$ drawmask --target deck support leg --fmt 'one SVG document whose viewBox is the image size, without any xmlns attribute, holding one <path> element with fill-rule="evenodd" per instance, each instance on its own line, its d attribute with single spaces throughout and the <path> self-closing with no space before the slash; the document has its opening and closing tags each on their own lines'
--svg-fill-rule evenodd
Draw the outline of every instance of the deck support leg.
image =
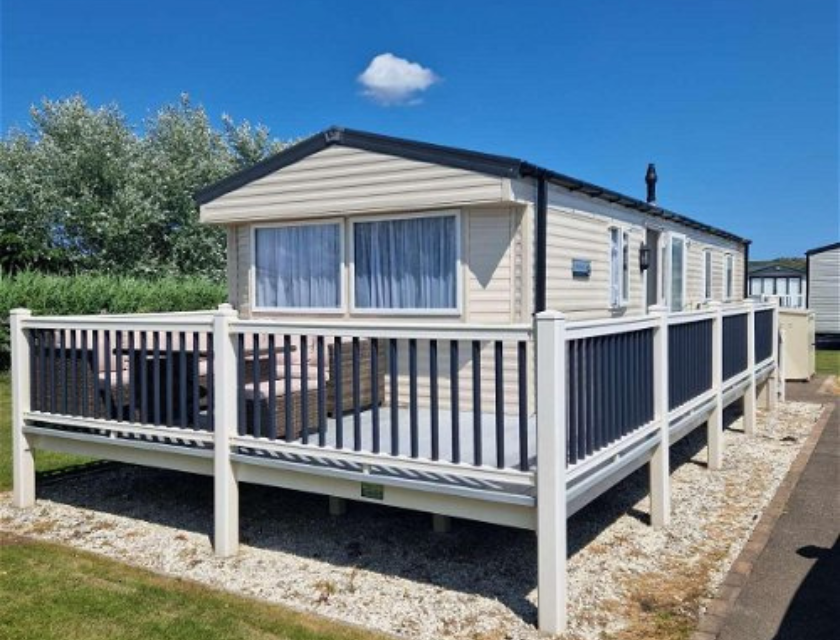
<svg viewBox="0 0 840 640">
<path fill-rule="evenodd" d="M 773 328 L 772 332 L 773 346 L 773 359 L 775 366 L 766 385 L 766 409 L 770 411 L 775 411 L 780 397 L 784 401 L 785 381 L 785 363 L 782 354 L 785 338 L 784 331 L 779 328 L 779 307 L 777 302 L 773 312 Z"/>
<path fill-rule="evenodd" d="M 659 443 L 654 450 L 649 466 L 650 496 L 650 515 L 651 525 L 657 528 L 666 527 L 670 522 L 671 503 L 670 498 L 670 441 L 669 418 L 670 409 L 668 387 L 669 356 L 668 351 L 668 307 L 658 306 L 650 307 L 653 314 L 659 315 L 660 321 L 654 333 L 654 410 L 660 425 L 659 436 Z"/>
<path fill-rule="evenodd" d="M 565 630 L 567 622 L 567 595 L 568 587 L 567 564 L 566 425 L 566 406 L 565 381 L 566 359 L 565 320 L 561 313 L 545 311 L 538 314 L 535 320 L 537 397 L 537 449 L 539 453 L 537 468 L 537 535 L 538 557 L 538 625 L 541 632 L 548 634 L 558 634 Z"/>
<path fill-rule="evenodd" d="M 713 320 L 712 331 L 712 388 L 715 393 L 714 407 L 707 421 L 707 469 L 712 470 L 718 470 L 722 469 L 724 444 L 723 437 L 723 399 L 722 395 L 723 339 L 722 303 L 715 301 L 709 303 L 709 307 L 716 312 Z"/>
<path fill-rule="evenodd" d="M 237 554 L 239 543 L 239 501 L 238 482 L 230 454 L 230 439 L 237 430 L 237 401 L 238 387 L 236 379 L 237 345 L 236 336 L 230 332 L 229 322 L 237 316 L 231 305 L 222 304 L 214 317 L 213 330 L 214 362 L 214 548 L 216 556 L 227 557 Z"/>
<path fill-rule="evenodd" d="M 432 514 L 432 520 L 433 532 L 439 534 L 443 534 L 451 532 L 451 517 L 438 514 Z"/>
<path fill-rule="evenodd" d="M 334 517 L 343 516 L 347 513 L 347 502 L 345 499 L 333 496 L 329 496 L 328 500 L 329 506 L 329 514 Z"/>
<path fill-rule="evenodd" d="M 32 315 L 28 309 L 15 309 L 10 312 L 12 399 L 13 494 L 12 505 L 19 508 L 28 508 L 35 504 L 36 482 L 34 456 L 27 437 L 23 432 L 24 423 L 23 415 L 30 410 L 31 391 L 30 386 L 30 343 L 23 326 L 24 320 Z"/>
<path fill-rule="evenodd" d="M 749 373 L 749 383 L 744 391 L 743 402 L 743 422 L 745 435 L 754 435 L 756 430 L 756 393 L 755 370 L 755 312 L 752 300 L 745 300 L 748 310 L 747 335 L 747 370 Z"/>
<path fill-rule="evenodd" d="M 779 375 L 778 369 L 776 369 L 767 380 L 764 386 L 764 395 L 765 397 L 764 408 L 769 411 L 774 411 L 776 410 L 779 397 L 779 385 L 778 381 Z"/>
</svg>

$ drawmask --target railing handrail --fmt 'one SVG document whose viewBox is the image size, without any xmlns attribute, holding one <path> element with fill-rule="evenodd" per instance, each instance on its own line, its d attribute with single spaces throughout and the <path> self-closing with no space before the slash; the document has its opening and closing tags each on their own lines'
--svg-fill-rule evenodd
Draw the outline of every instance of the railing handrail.
<svg viewBox="0 0 840 640">
<path fill-rule="evenodd" d="M 775 304 L 777 299 L 782 307 L 804 308 L 805 306 L 806 295 L 804 293 L 792 294 L 756 294 L 761 303 Z M 785 304 L 786 302 L 791 304 Z"/>
<path fill-rule="evenodd" d="M 101 330 L 138 331 L 151 331 L 155 330 L 176 332 L 181 331 L 212 330 L 212 315 L 192 315 L 178 316 L 174 318 L 161 316 L 146 317 L 137 315 L 126 315 L 124 316 L 33 316 L 22 321 L 23 329 Z"/>
<path fill-rule="evenodd" d="M 668 322 L 670 326 L 708 320 L 713 320 L 717 314 L 717 309 L 710 308 L 706 309 L 702 309 L 670 313 L 668 316 Z"/>
<path fill-rule="evenodd" d="M 367 322 L 360 320 L 294 320 L 282 318 L 269 318 L 247 319 L 238 317 L 230 321 L 231 332 L 239 334 L 265 333 L 284 333 L 294 335 L 318 334 L 327 337 L 345 337 L 411 339 L 435 339 L 526 341 L 533 337 L 533 326 L 529 323 L 494 324 L 484 323 L 432 323 L 420 321 L 406 322 Z M 23 320 L 23 327 L 37 329 L 63 329 L 166 330 L 170 331 L 212 329 L 214 310 L 164 313 L 152 313 L 31 316 Z M 655 328 L 660 319 L 657 313 L 629 317 L 567 321 L 566 326 L 569 340 Z M 713 307 L 667 313 L 668 323 L 672 325 L 701 321 L 714 318 L 717 311 Z M 767 302 L 727 303 L 720 308 L 723 316 L 748 314 L 751 304 L 754 311 L 771 310 L 777 306 L 775 301 Z"/>
<path fill-rule="evenodd" d="M 745 315 L 749 314 L 750 310 L 750 306 L 743 304 L 737 305 L 725 305 L 721 307 L 721 314 L 725 317 L 741 315 Z M 755 308 L 755 305 L 752 306 Z"/>
<path fill-rule="evenodd" d="M 282 333 L 294 335 L 320 335 L 326 337 L 348 337 L 392 339 L 422 339 L 501 341 L 528 341 L 534 332 L 531 324 L 506 324 L 442 323 L 404 322 L 394 323 L 333 320 L 334 321 L 304 321 L 277 319 L 235 319 L 230 322 L 231 332 L 237 334 L 268 333 Z"/>
<path fill-rule="evenodd" d="M 626 318 L 616 318 L 570 321 L 566 323 L 567 340 L 573 340 L 604 335 L 650 329 L 657 326 L 661 318 L 657 315 L 643 315 Z"/>
</svg>

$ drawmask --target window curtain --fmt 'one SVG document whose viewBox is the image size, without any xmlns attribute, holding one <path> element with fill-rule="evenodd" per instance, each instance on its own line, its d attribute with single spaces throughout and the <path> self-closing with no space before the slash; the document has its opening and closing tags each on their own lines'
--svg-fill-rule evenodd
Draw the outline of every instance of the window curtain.
<svg viewBox="0 0 840 640">
<path fill-rule="evenodd" d="M 762 293 L 766 295 L 773 295 L 775 291 L 774 280 L 773 278 L 768 278 L 766 277 L 762 279 Z"/>
<path fill-rule="evenodd" d="M 682 238 L 672 237 L 671 244 L 671 311 L 682 311 L 684 305 L 683 298 L 684 268 L 684 242 Z"/>
<path fill-rule="evenodd" d="M 622 271 L 619 230 L 614 228 L 610 230 L 610 303 L 612 307 L 616 307 L 620 306 L 621 300 L 621 281 Z"/>
<path fill-rule="evenodd" d="M 453 309 L 457 307 L 456 294 L 457 239 L 455 216 L 432 217 L 354 223 L 354 273 L 355 307 L 363 309 Z"/>
<path fill-rule="evenodd" d="M 732 256 L 726 255 L 725 278 L 725 298 L 728 300 L 733 297 L 734 262 Z"/>
<path fill-rule="evenodd" d="M 706 251 L 704 254 L 704 299 L 710 300 L 712 296 L 712 257 L 710 252 Z"/>
<path fill-rule="evenodd" d="M 256 255 L 255 266 L 256 302 L 258 307 L 287 308 L 337 308 L 340 304 L 340 226 L 336 224 L 320 224 L 256 229 Z"/>
<path fill-rule="evenodd" d="M 626 302 L 629 298 L 630 282 L 629 278 L 630 260 L 630 246 L 629 233 L 625 231 L 622 235 L 622 281 L 620 297 L 622 303 Z"/>
</svg>

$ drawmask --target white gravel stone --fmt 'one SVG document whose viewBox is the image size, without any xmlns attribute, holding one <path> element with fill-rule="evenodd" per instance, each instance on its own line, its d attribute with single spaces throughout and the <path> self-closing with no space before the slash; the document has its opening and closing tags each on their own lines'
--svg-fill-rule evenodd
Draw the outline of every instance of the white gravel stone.
<svg viewBox="0 0 840 640">
<path fill-rule="evenodd" d="M 455 522 L 451 534 L 433 534 L 430 515 L 355 503 L 344 517 L 327 516 L 327 498 L 255 486 L 242 486 L 242 551 L 237 557 L 223 561 L 214 557 L 209 536 L 212 530 L 212 481 L 207 478 L 151 469 L 115 465 L 98 472 L 40 484 L 37 505 L 28 511 L 12 508 L 9 494 L 0 494 L 0 529 L 65 544 L 161 573 L 193 580 L 215 587 L 411 638 L 534 639 L 536 616 L 536 542 L 533 533 L 463 521 Z M 725 433 L 725 467 L 719 472 L 706 471 L 703 428 L 683 440 L 672 450 L 672 524 L 662 532 L 648 527 L 647 471 L 642 469 L 570 520 L 570 638 L 601 639 L 628 625 L 629 598 L 640 579 L 694 571 L 704 594 L 712 595 L 736 557 L 820 414 L 819 404 L 783 403 L 774 420 L 759 411 L 758 435 L 751 438 L 741 433 L 738 421 Z"/>
</svg>

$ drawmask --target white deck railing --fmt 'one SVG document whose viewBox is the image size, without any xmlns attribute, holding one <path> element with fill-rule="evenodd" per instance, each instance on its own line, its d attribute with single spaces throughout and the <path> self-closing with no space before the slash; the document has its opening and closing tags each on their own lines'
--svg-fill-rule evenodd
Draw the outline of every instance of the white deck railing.
<svg viewBox="0 0 840 640">
<path fill-rule="evenodd" d="M 772 303 L 776 300 L 778 300 L 779 306 L 783 308 L 806 308 L 806 296 L 803 294 L 786 294 L 782 295 L 760 294 L 757 298 L 763 303 Z"/>
<path fill-rule="evenodd" d="M 242 320 L 225 304 L 216 312 L 170 315 L 32 317 L 26 309 L 11 312 L 15 505 L 32 506 L 35 496 L 34 448 L 43 448 L 212 475 L 215 483 L 215 549 L 221 557 L 235 553 L 238 546 L 238 482 L 247 481 L 326 494 L 335 499 L 355 499 L 532 529 L 539 533 L 540 628 L 553 633 L 565 627 L 566 571 L 566 519 L 642 465 L 649 464 L 652 525 L 667 526 L 670 518 L 669 453 L 671 444 L 706 422 L 710 471 L 720 469 L 723 457 L 723 408 L 743 396 L 745 432 L 755 432 L 756 385 L 768 382 L 767 402 L 775 401 L 778 323 L 777 305 L 747 302 L 680 313 L 657 308 L 649 316 L 570 323 L 556 311 L 539 313 L 533 325 L 500 325 L 310 322 L 279 320 Z"/>
</svg>

